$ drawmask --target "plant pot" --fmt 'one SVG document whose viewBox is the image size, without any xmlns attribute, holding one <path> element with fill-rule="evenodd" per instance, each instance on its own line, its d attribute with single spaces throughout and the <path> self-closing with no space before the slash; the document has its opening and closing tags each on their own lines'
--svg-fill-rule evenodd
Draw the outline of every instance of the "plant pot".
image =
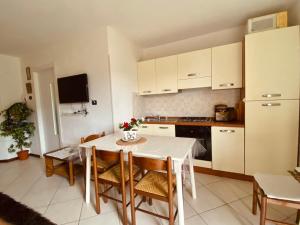
<svg viewBox="0 0 300 225">
<path fill-rule="evenodd" d="M 132 131 L 133 130 L 129 131 L 123 131 L 123 140 L 127 141 L 134 140 L 137 138 L 137 131 Z"/>
<path fill-rule="evenodd" d="M 17 153 L 19 160 L 24 160 L 28 159 L 29 155 L 29 150 L 22 150 L 18 152 Z"/>
</svg>

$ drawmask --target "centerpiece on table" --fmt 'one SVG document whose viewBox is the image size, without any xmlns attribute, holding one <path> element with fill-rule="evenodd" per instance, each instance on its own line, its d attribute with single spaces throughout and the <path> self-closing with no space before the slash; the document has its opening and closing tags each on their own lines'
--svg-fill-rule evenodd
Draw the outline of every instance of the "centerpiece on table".
<svg viewBox="0 0 300 225">
<path fill-rule="evenodd" d="M 132 141 L 137 139 L 137 133 L 138 127 L 142 124 L 142 120 L 133 118 L 131 118 L 130 122 L 125 122 L 120 124 L 119 127 L 119 128 L 123 130 L 123 136 L 122 140 L 127 141 Z"/>
</svg>

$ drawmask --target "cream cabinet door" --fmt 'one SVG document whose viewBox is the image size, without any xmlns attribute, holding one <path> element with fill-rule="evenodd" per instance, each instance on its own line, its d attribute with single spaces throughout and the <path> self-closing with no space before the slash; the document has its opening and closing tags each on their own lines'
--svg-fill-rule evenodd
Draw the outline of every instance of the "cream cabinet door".
<svg viewBox="0 0 300 225">
<path fill-rule="evenodd" d="M 155 94 L 156 88 L 156 84 L 155 65 L 155 60 L 146 60 L 148 61 L 143 61 L 138 63 L 138 81 L 139 93 L 140 95 L 144 95 Z"/>
<path fill-rule="evenodd" d="M 298 140 L 299 112 L 299 100 L 275 100 L 273 101 L 259 101 L 247 102 L 245 105 L 245 170 L 246 174 L 251 175 L 257 173 L 286 174 L 288 170 L 293 170 L 297 164 Z"/>
<path fill-rule="evenodd" d="M 175 137 L 175 125 L 159 124 L 155 124 L 154 127 L 154 133 L 153 133 L 154 135 L 163 136 L 168 136 Z"/>
<path fill-rule="evenodd" d="M 178 56 L 178 73 L 179 79 L 190 79 L 204 77 L 211 77 L 211 48 L 207 49 L 201 50 L 180 54 Z"/>
<path fill-rule="evenodd" d="M 153 135 L 154 133 L 154 129 L 155 125 L 151 124 L 142 124 L 138 129 L 138 134 Z"/>
<path fill-rule="evenodd" d="M 230 172 L 240 173 L 244 174 L 244 128 L 222 127 L 212 127 L 212 168 L 216 170 L 220 170 Z"/>
<path fill-rule="evenodd" d="M 246 35 L 245 42 L 245 94 L 246 100 L 286 99 L 299 99 L 299 73 L 300 59 L 299 54 L 300 50 L 299 43 L 299 26 L 295 26 L 293 27 L 289 27 L 267 31 Z"/>
<path fill-rule="evenodd" d="M 228 45 L 220 46 L 212 48 L 212 89 L 221 89 L 238 88 L 242 88 L 242 58 L 243 60 L 242 51 L 242 41 L 237 43 L 230 44 Z"/>
<path fill-rule="evenodd" d="M 177 66 L 177 55 L 173 56 L 168 56 L 170 57 L 157 58 L 156 61 L 156 92 L 159 93 L 174 93 L 178 92 L 177 81 L 177 75 L 178 71 Z"/>
</svg>

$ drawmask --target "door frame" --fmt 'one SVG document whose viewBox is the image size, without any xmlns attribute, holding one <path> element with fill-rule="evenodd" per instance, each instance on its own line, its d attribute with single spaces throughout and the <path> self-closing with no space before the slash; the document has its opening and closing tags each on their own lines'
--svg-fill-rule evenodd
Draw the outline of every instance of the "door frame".
<svg viewBox="0 0 300 225">
<path fill-rule="evenodd" d="M 54 65 L 48 65 L 46 66 L 41 67 L 37 68 L 34 68 L 32 71 L 33 90 L 35 98 L 35 107 L 37 119 L 37 126 L 38 130 L 41 153 L 41 156 L 45 153 L 47 152 L 45 138 L 45 134 L 44 129 L 45 129 L 42 125 L 43 121 L 42 120 L 42 113 L 40 101 L 41 101 L 39 82 L 39 78 L 41 71 L 48 70 L 52 70 L 53 72 L 53 77 L 56 82 L 57 78 Z M 53 90 L 55 95 L 54 104 L 55 102 L 56 124 L 57 134 L 60 148 L 62 146 L 61 127 L 61 123 L 59 103 L 58 96 L 58 89 L 57 84 L 55 81 L 53 85 Z"/>
</svg>

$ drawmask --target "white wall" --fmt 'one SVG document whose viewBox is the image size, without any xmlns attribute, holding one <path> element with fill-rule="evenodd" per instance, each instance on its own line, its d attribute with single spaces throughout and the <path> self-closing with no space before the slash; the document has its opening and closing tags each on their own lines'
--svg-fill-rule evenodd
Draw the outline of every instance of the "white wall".
<svg viewBox="0 0 300 225">
<path fill-rule="evenodd" d="M 125 36 L 112 27 L 108 27 L 108 49 L 110 61 L 111 88 L 112 92 L 113 117 L 113 121 L 115 130 L 118 130 L 119 123 L 130 120 L 133 116 L 133 109 L 134 95 L 137 91 L 137 61 L 139 56 L 139 52 L 138 48 L 131 43 Z"/>
<path fill-rule="evenodd" d="M 0 55 L 0 111 L 4 110 L 12 104 L 23 100 L 23 86 L 21 72 L 21 63 L 19 58 L 5 55 Z M 11 138 L 5 138 L 0 136 L 0 160 L 16 157 L 16 153 L 8 153 L 7 149 L 12 142 Z M 0 118 L 0 122 L 2 122 L 3 118 Z"/>
<path fill-rule="evenodd" d="M 240 26 L 215 32 L 182 40 L 165 44 L 163 45 L 143 49 L 142 56 L 143 60 L 166 56 L 195 50 L 209 48 L 215 46 L 227 44 L 243 40 L 245 32 L 246 26 Z"/>
<path fill-rule="evenodd" d="M 75 37 L 73 36 L 69 39 L 48 47 L 39 51 L 23 56 L 23 66 L 31 66 L 33 71 L 37 71 L 43 68 L 54 67 L 54 72 L 56 77 L 60 77 L 83 73 L 88 73 L 88 78 L 90 99 L 94 99 L 98 101 L 97 106 L 92 106 L 91 103 L 86 104 L 89 113 L 86 117 L 82 116 L 66 116 L 64 112 L 71 112 L 75 109 L 79 109 L 82 104 L 59 104 L 59 117 L 61 141 L 63 145 L 78 143 L 81 137 L 93 133 L 103 131 L 109 133 L 113 131 L 112 115 L 111 92 L 109 70 L 108 59 L 107 36 L 106 27 L 101 27 L 93 32 L 86 32 L 79 34 Z M 30 103 L 35 109 L 35 95 Z M 38 141 L 36 138 L 34 147 L 39 148 Z"/>
</svg>

